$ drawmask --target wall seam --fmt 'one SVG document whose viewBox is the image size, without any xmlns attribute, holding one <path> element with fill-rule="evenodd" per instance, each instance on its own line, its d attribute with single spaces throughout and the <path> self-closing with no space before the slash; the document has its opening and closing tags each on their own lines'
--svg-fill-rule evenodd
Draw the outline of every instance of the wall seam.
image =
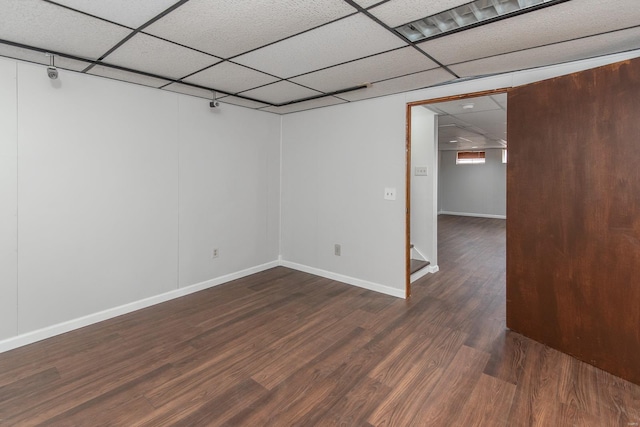
<svg viewBox="0 0 640 427">
<path fill-rule="evenodd" d="M 16 157 L 15 161 L 16 167 L 16 208 L 15 212 L 16 240 L 16 245 L 15 286 L 16 295 L 15 326 L 15 336 L 18 336 L 20 330 L 19 319 L 19 300 L 20 296 L 19 277 L 19 260 L 20 256 L 19 247 L 19 185 L 19 116 L 19 107 L 18 86 L 19 72 L 18 74 L 19 63 L 15 62 L 15 86 L 14 97 L 16 108 L 15 128 L 16 130 L 15 137 Z"/>
<path fill-rule="evenodd" d="M 176 289 L 180 289 L 180 251 L 181 229 L 181 154 L 181 146 L 182 142 L 181 137 L 180 117 L 181 107 L 180 96 L 176 95 L 176 113 L 177 147 L 177 214 L 176 259 L 177 264 L 176 269 L 177 276 L 176 277 Z"/>
<path fill-rule="evenodd" d="M 282 222 L 283 214 L 283 118 L 284 118 L 281 114 L 280 119 L 279 144 L 279 197 L 278 204 L 279 208 L 278 217 L 279 224 L 278 241 L 278 259 L 281 260 L 282 258 L 282 247 L 283 225 L 283 220 Z"/>
</svg>

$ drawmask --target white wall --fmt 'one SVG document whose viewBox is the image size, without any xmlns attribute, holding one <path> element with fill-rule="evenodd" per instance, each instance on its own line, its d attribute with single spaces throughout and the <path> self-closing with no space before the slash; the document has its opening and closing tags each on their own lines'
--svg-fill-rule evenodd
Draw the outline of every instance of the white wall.
<svg viewBox="0 0 640 427">
<path fill-rule="evenodd" d="M 19 305 L 19 332 L 23 333 L 172 290 L 177 284 L 178 194 L 178 141 L 176 109 L 178 97 L 158 91 L 135 87 L 123 92 L 114 82 L 60 71 L 60 80 L 52 81 L 47 78 L 43 68 L 27 64 L 18 64 L 18 118 L 19 140 L 18 184 L 19 216 Z"/>
<path fill-rule="evenodd" d="M 15 63 L 0 60 L 0 340 L 17 334 L 17 113 L 16 90 L 16 70 Z"/>
<path fill-rule="evenodd" d="M 502 164 L 502 149 L 486 149 L 486 164 L 466 165 L 456 165 L 456 151 L 445 150 L 441 151 L 441 158 L 439 180 L 439 191 L 441 199 L 441 212 L 474 216 L 497 217 L 506 218 L 506 164 Z"/>
<path fill-rule="evenodd" d="M 437 166 L 436 158 L 437 154 L 436 133 L 436 114 L 422 107 L 412 107 L 411 112 L 411 223 L 410 231 L 411 241 L 415 247 L 433 266 L 437 265 L 437 213 L 435 203 L 437 199 L 437 169 L 433 166 Z M 414 168 L 428 166 L 428 176 L 416 176 Z"/>
<path fill-rule="evenodd" d="M 407 103 L 443 97 L 511 87 L 639 56 L 640 51 L 627 53 L 448 84 L 401 94 L 286 115 L 283 119 L 282 148 L 282 218 L 281 255 L 286 265 L 394 295 L 403 296 L 405 287 L 405 203 L 404 199 L 405 165 L 405 111 Z M 395 202 L 383 201 L 383 187 L 396 187 L 398 198 Z M 342 257 L 333 256 L 334 243 L 342 244 Z M 438 170 L 434 159 L 431 169 Z"/>
<path fill-rule="evenodd" d="M 405 98 L 400 95 L 315 110 L 284 116 L 282 143 L 283 186 L 282 201 L 282 259 L 296 266 L 320 274 L 332 273 L 339 279 L 357 278 L 360 285 L 399 296 L 404 296 L 405 280 L 405 177 Z M 384 200 L 384 187 L 395 187 L 398 198 L 394 201 Z M 342 256 L 334 256 L 334 244 L 342 245 Z"/>
<path fill-rule="evenodd" d="M 180 99 L 180 286 L 184 287 L 271 261 L 277 260 L 279 253 L 279 158 L 280 120 L 278 116 L 247 109 L 239 109 L 224 105 L 216 109 L 209 109 L 205 100 L 185 96 Z M 212 259 L 213 248 L 219 249 L 219 258 Z"/>
<path fill-rule="evenodd" d="M 279 250 L 279 165 L 280 117 L 226 104 L 213 114 L 206 100 L 61 70 L 59 80 L 49 81 L 42 66 L 0 59 L 2 141 L 0 148 L 2 172 L 0 222 L 1 232 L 0 337 L 7 338 L 170 293 L 187 286 L 219 283 L 222 279 L 277 261 Z M 214 246 L 220 249 L 219 259 L 210 258 Z M 17 235 L 18 281 L 15 277 Z M 14 92 L 17 71 L 17 100 Z M 18 215 L 16 228 L 16 198 Z"/>
</svg>

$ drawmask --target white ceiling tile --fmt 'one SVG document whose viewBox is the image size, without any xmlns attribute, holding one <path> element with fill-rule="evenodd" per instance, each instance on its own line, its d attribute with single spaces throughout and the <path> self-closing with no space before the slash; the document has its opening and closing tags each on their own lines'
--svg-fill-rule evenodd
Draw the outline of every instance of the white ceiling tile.
<svg viewBox="0 0 640 427">
<path fill-rule="evenodd" d="M 435 106 L 446 114 L 455 115 L 462 117 L 466 114 L 475 114 L 482 111 L 501 110 L 500 106 L 497 104 L 487 96 L 477 97 L 461 99 L 445 102 L 435 104 Z M 462 107 L 468 104 L 473 104 L 473 109 L 466 109 Z"/>
<path fill-rule="evenodd" d="M 321 27 L 243 55 L 234 59 L 234 61 L 253 68 L 263 70 L 271 74 L 286 78 L 305 73 L 314 70 L 330 66 L 401 47 L 407 45 L 401 40 L 364 15 L 358 14 Z"/>
<path fill-rule="evenodd" d="M 640 6 L 637 0 L 581 0 L 566 2 L 493 23 L 470 29 L 418 44 L 418 46 L 443 64 L 453 64 L 538 46 L 597 34 L 638 25 L 640 21 Z"/>
<path fill-rule="evenodd" d="M 555 64 L 615 53 L 640 48 L 640 27 L 576 40 L 486 58 L 450 66 L 451 70 L 463 77 L 508 72 Z"/>
<path fill-rule="evenodd" d="M 25 61 L 46 65 L 50 65 L 50 57 L 43 52 L 22 48 L 0 43 L 0 56 L 3 56 Z M 82 71 L 91 64 L 90 62 L 80 61 L 59 56 L 54 57 L 55 66 L 59 68 L 75 71 Z"/>
<path fill-rule="evenodd" d="M 221 57 L 227 58 L 285 38 L 355 12 L 355 9 L 342 0 L 290 0 L 268 1 L 242 0 L 191 0 L 170 14 L 151 25 L 144 31 Z"/>
<path fill-rule="evenodd" d="M 190 49 L 144 34 L 138 33 L 124 44 L 104 59 L 104 62 L 161 76 L 177 79 L 220 61 L 218 58 Z"/>
<path fill-rule="evenodd" d="M 442 68 L 431 70 L 393 79 L 387 80 L 374 84 L 372 87 L 339 95 L 339 97 L 351 101 L 359 100 L 409 91 L 423 88 L 446 82 L 454 79 L 453 76 Z"/>
<path fill-rule="evenodd" d="M 369 57 L 297 77 L 292 79 L 293 81 L 324 92 L 329 92 L 362 84 L 366 82 L 370 83 L 438 67 L 435 63 L 412 47 L 407 47 Z"/>
<path fill-rule="evenodd" d="M 438 124 L 441 128 L 444 125 L 456 124 L 457 122 L 453 116 L 447 115 L 443 115 L 438 117 Z M 443 113 L 437 109 L 437 104 L 425 104 L 424 107 L 436 113 L 441 114 Z"/>
<path fill-rule="evenodd" d="M 58 3 L 92 15 L 114 22 L 134 28 L 137 28 L 162 12 L 177 2 L 177 0 L 112 0 L 106 1 L 84 0 L 55 0 Z"/>
<path fill-rule="evenodd" d="M 101 65 L 96 65 L 89 70 L 88 74 L 104 77 L 127 82 L 158 88 L 172 82 L 169 80 L 165 80 L 127 71 Z"/>
<path fill-rule="evenodd" d="M 258 108 L 266 107 L 269 104 L 266 104 L 250 100 L 245 99 L 235 96 L 225 96 L 219 98 L 220 102 L 244 107 L 257 109 Z"/>
<path fill-rule="evenodd" d="M 286 81 L 281 81 L 242 93 L 242 95 L 251 98 L 273 104 L 278 104 L 313 96 L 320 93 Z"/>
<path fill-rule="evenodd" d="M 222 62 L 187 78 L 183 81 L 213 88 L 228 93 L 236 93 L 274 82 L 280 79 L 236 64 L 228 62 Z"/>
<path fill-rule="evenodd" d="M 440 0 L 436 1 L 414 0 L 392 0 L 369 10 L 372 14 L 391 27 L 395 27 L 457 7 L 470 2 L 470 0 Z"/>
<path fill-rule="evenodd" d="M 293 104 L 285 106 L 277 107 L 275 106 L 263 108 L 262 111 L 267 111 L 279 114 L 285 114 L 318 108 L 340 104 L 348 102 L 334 97 L 325 97 L 317 99 Z"/>
<path fill-rule="evenodd" d="M 502 94 L 492 95 L 491 94 L 491 98 L 499 105 L 504 109 L 508 108 L 507 107 L 507 93 L 500 93 Z"/>
<path fill-rule="evenodd" d="M 97 59 L 129 34 L 131 30 L 121 26 L 113 24 L 39 0 L 0 0 L 0 39 L 71 55 L 91 59 Z"/>
<path fill-rule="evenodd" d="M 213 92 L 210 90 L 203 89 L 187 85 L 180 83 L 173 83 L 169 85 L 162 88 L 162 89 L 183 94 L 201 98 L 209 99 L 209 100 L 213 99 Z"/>
<path fill-rule="evenodd" d="M 355 4 L 356 3 L 362 7 L 365 8 L 367 8 L 375 4 L 380 3 L 381 0 L 355 0 Z"/>
<path fill-rule="evenodd" d="M 503 133 L 506 129 L 506 111 L 502 109 L 496 109 L 498 110 L 483 111 L 479 111 L 471 113 L 461 114 L 457 115 L 458 118 L 471 125 L 488 133 Z"/>
</svg>

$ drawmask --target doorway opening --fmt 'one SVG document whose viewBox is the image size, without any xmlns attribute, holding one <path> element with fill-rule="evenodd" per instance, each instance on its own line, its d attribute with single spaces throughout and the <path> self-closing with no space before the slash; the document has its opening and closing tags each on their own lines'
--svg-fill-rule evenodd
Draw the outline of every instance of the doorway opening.
<svg viewBox="0 0 640 427">
<path fill-rule="evenodd" d="M 440 166 L 442 158 L 454 156 L 453 165 L 459 168 L 472 168 L 480 161 L 469 161 L 462 165 L 456 162 L 458 152 L 476 153 L 483 152 L 485 161 L 489 150 L 491 162 L 498 160 L 502 162 L 503 152 L 506 148 L 506 88 L 420 101 L 407 104 L 406 117 L 407 122 L 406 145 L 406 216 L 405 220 L 406 234 L 406 279 L 405 298 L 411 297 L 411 282 L 429 272 L 438 272 L 437 257 L 437 221 L 439 213 L 447 213 L 498 218 L 505 218 L 506 180 L 501 181 L 504 188 L 496 188 L 492 200 L 485 202 L 488 208 L 479 209 L 471 203 L 478 197 L 477 185 L 482 185 L 481 181 L 470 182 L 468 188 L 464 186 L 464 180 L 469 178 L 470 173 L 459 174 L 457 186 L 460 199 L 468 204 L 456 204 L 449 200 L 443 200 L 440 185 Z M 430 267 L 420 273 L 415 271 L 416 259 L 426 261 Z M 479 154 L 462 155 L 470 160 L 474 156 L 480 158 Z M 458 169 L 458 172 L 475 172 L 471 169 Z M 456 171 L 447 164 L 447 169 L 451 174 Z"/>
</svg>

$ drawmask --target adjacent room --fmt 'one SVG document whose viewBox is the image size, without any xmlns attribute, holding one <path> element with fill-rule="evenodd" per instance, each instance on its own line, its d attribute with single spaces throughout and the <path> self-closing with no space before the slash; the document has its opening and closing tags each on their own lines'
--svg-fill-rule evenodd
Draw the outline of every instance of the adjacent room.
<svg viewBox="0 0 640 427">
<path fill-rule="evenodd" d="M 640 132 L 640 11 L 636 0 L 274 0 L 270 1 L 228 0 L 0 0 L 0 425 L 120 426 L 209 425 L 245 426 L 334 425 L 386 426 L 636 425 L 640 423 L 639 309 L 640 237 L 640 174 L 635 140 Z M 412 276 L 412 259 L 426 267 Z"/>
</svg>

